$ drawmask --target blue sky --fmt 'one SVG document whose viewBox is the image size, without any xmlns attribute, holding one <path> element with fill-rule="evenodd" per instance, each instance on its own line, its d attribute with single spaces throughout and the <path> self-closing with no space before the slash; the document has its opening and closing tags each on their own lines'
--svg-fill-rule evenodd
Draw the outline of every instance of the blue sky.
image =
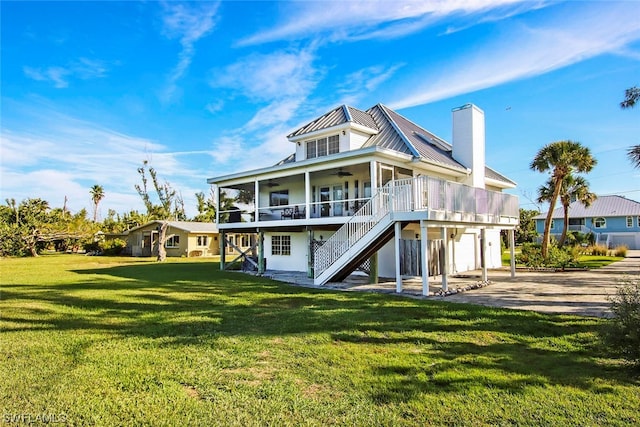
<svg viewBox="0 0 640 427">
<path fill-rule="evenodd" d="M 528 170 L 535 153 L 547 143 L 565 139 L 577 140 L 591 149 L 599 165 L 586 177 L 597 194 L 618 194 L 640 201 L 640 173 L 626 158 L 626 148 L 640 143 L 640 108 L 620 110 L 625 88 L 640 84 L 640 2 L 474 0 L 470 1 L 396 1 L 262 2 L 1 2 L 1 199 L 39 197 L 60 208 L 66 195 L 70 210 L 91 209 L 90 186 L 103 185 L 106 196 L 99 209 L 103 218 L 111 208 L 121 213 L 132 209 L 145 210 L 133 186 L 140 181 L 136 169 L 146 160 L 182 195 L 189 215 L 195 214 L 195 192 L 209 192 L 206 178 L 274 164 L 295 150 L 285 136 L 302 124 L 343 103 L 364 109 L 381 102 L 446 140 L 451 140 L 451 109 L 472 102 L 485 111 L 488 165 L 516 181 L 522 207 L 533 208 L 536 190 L 547 176 Z"/>
</svg>

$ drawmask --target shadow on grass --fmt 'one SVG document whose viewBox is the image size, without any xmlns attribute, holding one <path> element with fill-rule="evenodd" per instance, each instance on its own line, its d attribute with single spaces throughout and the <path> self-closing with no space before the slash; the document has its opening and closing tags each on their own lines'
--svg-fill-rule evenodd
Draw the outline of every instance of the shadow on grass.
<svg viewBox="0 0 640 427">
<path fill-rule="evenodd" d="M 34 285 L 24 284 L 3 286 L 2 299 L 21 308 L 4 312 L 2 320 L 6 323 L 5 331 L 38 330 L 90 330 L 125 336 L 163 339 L 163 345 L 196 344 L 231 336 L 277 336 L 315 334 L 327 334 L 335 343 L 346 342 L 354 346 L 404 346 L 421 348 L 419 355 L 410 353 L 403 359 L 407 365 L 388 362 L 370 367 L 376 376 L 386 378 L 384 391 L 378 389 L 371 397 L 377 401 L 405 401 L 420 393 L 457 391 L 484 385 L 516 392 L 528 385 L 562 384 L 591 389 L 595 378 L 614 378 L 621 383 L 634 383 L 621 368 L 603 366 L 597 359 L 600 350 L 589 337 L 604 324 L 600 320 L 561 315 L 552 315 L 426 300 L 414 300 L 391 295 L 341 292 L 297 287 L 234 272 L 221 272 L 214 263 L 175 263 L 115 266 L 107 268 L 73 270 L 81 279 L 76 282 L 57 285 Z M 498 381 L 480 373 L 498 371 L 509 373 Z M 465 375 L 452 375 L 462 369 Z M 425 359 L 436 361 L 432 364 L 425 363 Z"/>
</svg>

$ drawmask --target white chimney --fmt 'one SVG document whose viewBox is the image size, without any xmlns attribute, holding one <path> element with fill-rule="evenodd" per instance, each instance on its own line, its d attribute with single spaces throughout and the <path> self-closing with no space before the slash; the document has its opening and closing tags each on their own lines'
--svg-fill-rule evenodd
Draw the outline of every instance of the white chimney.
<svg viewBox="0 0 640 427">
<path fill-rule="evenodd" d="M 453 109 L 452 114 L 453 129 L 452 136 L 452 152 L 453 158 L 463 165 L 471 170 L 470 176 L 466 179 L 464 184 L 479 188 L 485 188 L 485 129 L 484 112 L 479 108 L 472 104 L 467 104 L 463 106 Z"/>
</svg>

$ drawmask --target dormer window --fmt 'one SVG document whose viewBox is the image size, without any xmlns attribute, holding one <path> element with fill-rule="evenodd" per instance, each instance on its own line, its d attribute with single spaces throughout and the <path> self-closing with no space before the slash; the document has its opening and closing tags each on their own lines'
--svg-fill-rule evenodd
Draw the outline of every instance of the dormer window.
<svg viewBox="0 0 640 427">
<path fill-rule="evenodd" d="M 339 151 L 339 135 L 335 135 L 327 137 L 306 141 L 306 145 L 307 159 L 325 156 L 338 153 Z"/>
</svg>

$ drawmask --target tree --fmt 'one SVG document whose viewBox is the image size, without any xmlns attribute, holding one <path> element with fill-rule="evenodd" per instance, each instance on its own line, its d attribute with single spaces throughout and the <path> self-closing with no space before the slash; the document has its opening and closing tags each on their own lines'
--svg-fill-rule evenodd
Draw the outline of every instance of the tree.
<svg viewBox="0 0 640 427">
<path fill-rule="evenodd" d="M 198 214 L 194 217 L 194 221 L 205 222 L 216 222 L 216 210 L 215 203 L 211 194 L 207 200 L 204 192 L 199 192 L 195 194 L 197 201 L 197 206 Z"/>
<path fill-rule="evenodd" d="M 587 208 L 597 199 L 597 195 L 591 192 L 590 190 L 588 181 L 583 176 L 576 176 L 568 175 L 563 185 L 564 185 L 563 191 L 561 195 L 561 204 L 563 205 L 564 219 L 564 226 L 562 235 L 559 243 L 560 246 L 564 245 L 568 231 L 569 221 L 569 209 L 571 202 L 575 200 L 583 205 Z"/>
<path fill-rule="evenodd" d="M 93 203 L 93 221 L 95 222 L 97 221 L 98 207 L 99 204 L 104 197 L 104 190 L 102 186 L 96 184 L 96 185 L 92 186 L 90 192 Z"/>
<path fill-rule="evenodd" d="M 620 104 L 621 108 L 626 109 L 633 108 L 640 99 L 640 88 L 636 86 L 630 88 L 625 91 L 625 98 Z M 630 147 L 627 153 L 628 157 L 632 163 L 636 168 L 640 168 L 640 145 L 637 145 Z"/>
<path fill-rule="evenodd" d="M 535 220 L 532 219 L 540 213 L 538 210 L 529 210 L 520 208 L 519 215 L 520 220 L 518 225 L 515 230 L 515 240 L 516 244 L 520 244 L 530 242 L 534 242 L 535 238 L 537 235 Z"/>
<path fill-rule="evenodd" d="M 549 208 L 545 222 L 542 246 L 542 256 L 547 259 L 550 240 L 550 234 L 551 222 L 554 208 L 561 192 L 563 181 L 567 175 L 577 172 L 588 172 L 596 165 L 597 161 L 591 154 L 589 148 L 583 146 L 578 142 L 566 140 L 562 141 L 557 141 L 546 145 L 537 153 L 530 165 L 530 169 L 542 172 L 550 172 L 549 184 L 553 191 L 549 199 Z"/>
<path fill-rule="evenodd" d="M 640 99 L 640 87 L 635 86 L 625 90 L 625 98 L 620 104 L 621 108 L 625 109 L 629 108 L 633 108 Z"/>
<path fill-rule="evenodd" d="M 158 228 L 157 257 L 157 261 L 164 261 L 166 257 L 165 240 L 166 242 L 166 232 L 168 225 L 168 220 L 174 220 L 178 218 L 185 218 L 184 205 L 180 203 L 179 197 L 169 183 L 160 184 L 155 169 L 148 166 L 148 162 L 144 161 L 143 166 L 137 170 L 141 177 L 142 186 L 136 184 L 135 188 L 142 199 L 147 210 L 147 214 L 150 220 L 162 220 L 161 224 Z M 147 172 L 151 178 L 159 203 L 154 205 L 148 190 L 148 183 Z"/>
</svg>

